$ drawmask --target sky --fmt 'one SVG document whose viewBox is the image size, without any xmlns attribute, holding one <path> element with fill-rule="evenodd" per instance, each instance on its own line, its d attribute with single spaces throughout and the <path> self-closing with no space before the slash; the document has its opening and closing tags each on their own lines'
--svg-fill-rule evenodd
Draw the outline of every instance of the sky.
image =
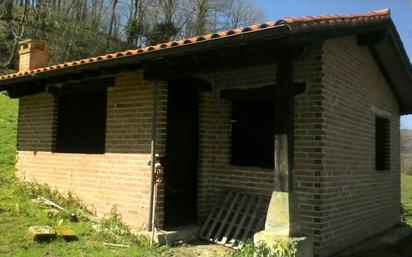
<svg viewBox="0 0 412 257">
<path fill-rule="evenodd" d="M 331 14 L 351 14 L 362 13 L 381 9 L 390 8 L 392 17 L 403 42 L 405 48 L 410 58 L 412 57 L 412 0 L 282 0 L 256 0 L 256 2 L 266 13 L 266 17 L 268 21 L 277 20 L 290 16 L 320 15 Z M 401 129 L 412 129 L 412 115 L 406 115 L 401 117 Z"/>
</svg>

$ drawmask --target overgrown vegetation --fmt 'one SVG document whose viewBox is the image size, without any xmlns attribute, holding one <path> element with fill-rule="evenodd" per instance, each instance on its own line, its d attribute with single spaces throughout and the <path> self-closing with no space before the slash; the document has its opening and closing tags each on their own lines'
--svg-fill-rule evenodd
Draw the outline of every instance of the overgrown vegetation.
<svg viewBox="0 0 412 257">
<path fill-rule="evenodd" d="M 410 175 L 402 174 L 401 184 L 402 188 L 402 197 L 403 215 L 403 219 L 405 223 L 412 227 L 412 176 Z"/>
<path fill-rule="evenodd" d="M 132 234 L 121 222 L 119 216 L 115 215 L 110 216 L 96 228 L 97 223 L 91 222 L 82 214 L 85 210 L 75 197 L 65 197 L 55 191 L 51 190 L 46 186 L 40 186 L 33 184 L 26 184 L 17 181 L 10 176 L 2 176 L 0 180 L 0 232 L 2 236 L 0 239 L 0 256 L 160 256 L 164 249 L 160 248 L 149 248 L 148 242 Z M 62 240 L 57 240 L 50 243 L 39 243 L 26 239 L 24 235 L 29 227 L 35 225 L 64 226 L 73 229 L 78 237 L 78 241 L 66 242 Z M 33 203 L 32 199 L 36 199 L 39 194 L 53 200 L 69 210 L 69 212 L 60 211 L 58 212 L 51 208 L 37 203 Z M 103 243 L 125 244 L 131 246 L 127 248 L 111 247 Z M 69 214 L 73 212 L 80 217 L 80 220 L 73 222 Z"/>
<path fill-rule="evenodd" d="M 408 130 L 404 129 L 405 130 L 401 130 L 401 167 L 402 173 L 412 175 L 412 130 Z"/>
<path fill-rule="evenodd" d="M 0 149 L 0 176 L 2 177 L 6 174 L 10 175 L 14 165 L 15 161 L 16 133 L 17 127 L 17 107 L 18 103 L 16 100 L 12 100 L 5 96 L 0 94 Z"/>
<path fill-rule="evenodd" d="M 297 241 L 282 241 L 280 240 L 276 242 L 275 241 L 272 247 L 270 247 L 262 243 L 255 245 L 250 241 L 245 244 L 242 248 L 231 253 L 229 257 L 243 257 L 247 256 L 260 257 L 296 257 L 297 251 Z"/>
<path fill-rule="evenodd" d="M 275 257 L 277 256 L 270 255 L 270 249 L 264 245 L 263 244 L 256 246 L 252 243 L 254 242 L 249 241 L 242 246 L 242 248 L 235 251 L 230 254 L 230 257 L 240 257 L 249 256 L 268 257 Z"/>
</svg>

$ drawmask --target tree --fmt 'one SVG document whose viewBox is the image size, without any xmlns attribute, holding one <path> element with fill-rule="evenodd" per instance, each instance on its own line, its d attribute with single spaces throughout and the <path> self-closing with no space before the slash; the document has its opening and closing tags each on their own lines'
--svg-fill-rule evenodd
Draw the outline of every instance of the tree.
<svg viewBox="0 0 412 257">
<path fill-rule="evenodd" d="M 116 9 L 118 2 L 118 0 L 112 0 L 112 9 L 110 22 L 108 34 L 107 39 L 107 47 L 109 47 L 110 39 L 111 36 L 112 38 L 113 29 L 115 24 L 116 16 Z"/>
<path fill-rule="evenodd" d="M 18 22 L 17 31 L 13 31 L 10 27 L 10 31 L 13 33 L 12 48 L 8 60 L 4 64 L 3 66 L 8 68 L 12 68 L 15 66 L 14 63 L 15 57 L 17 50 L 19 41 L 22 40 L 24 32 L 24 28 L 26 21 L 27 17 L 27 13 L 30 5 L 30 1 L 29 0 L 25 0 L 24 2 L 23 9 L 22 13 L 20 17 L 20 21 Z"/>
<path fill-rule="evenodd" d="M 126 40 L 129 45 L 134 46 L 141 46 L 143 42 L 142 41 L 143 34 L 144 30 L 144 22 L 146 7 L 146 0 L 131 0 L 130 6 L 129 11 L 130 9 L 130 14 L 125 28 Z"/>
<path fill-rule="evenodd" d="M 174 20 L 175 15 L 175 11 L 178 5 L 178 0 L 159 0 L 158 8 L 162 11 L 156 15 L 157 17 L 155 22 L 153 22 L 153 26 L 149 26 L 146 36 L 147 38 L 148 44 L 155 44 L 171 40 L 173 38 L 177 35 L 179 29 L 176 25 L 175 18 Z"/>
<path fill-rule="evenodd" d="M 13 17 L 12 13 L 13 15 L 14 1 L 12 0 L 3 0 L 1 1 L 0 2 L 0 19 L 3 20 L 10 21 Z"/>
<path fill-rule="evenodd" d="M 195 23 L 195 33 L 199 35 L 203 34 L 206 32 L 207 28 L 207 17 L 209 10 L 209 1 L 207 0 L 197 0 L 197 15 Z"/>
</svg>

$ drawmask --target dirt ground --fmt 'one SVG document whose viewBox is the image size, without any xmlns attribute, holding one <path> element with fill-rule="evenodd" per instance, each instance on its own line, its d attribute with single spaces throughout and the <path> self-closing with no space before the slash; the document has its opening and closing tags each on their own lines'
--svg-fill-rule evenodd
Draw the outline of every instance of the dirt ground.
<svg viewBox="0 0 412 257">
<path fill-rule="evenodd" d="M 228 255 L 232 250 L 230 248 L 215 244 L 210 244 L 207 242 L 201 241 L 200 241 L 188 244 L 182 244 L 178 246 L 173 249 L 173 253 L 168 256 L 173 257 L 183 256 L 188 257 L 223 257 L 228 256 Z"/>
</svg>

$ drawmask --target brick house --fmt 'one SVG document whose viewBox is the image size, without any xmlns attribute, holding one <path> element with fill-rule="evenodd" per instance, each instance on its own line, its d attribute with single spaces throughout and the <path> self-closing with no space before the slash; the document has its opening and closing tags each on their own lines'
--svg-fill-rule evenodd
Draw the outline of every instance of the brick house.
<svg viewBox="0 0 412 257">
<path fill-rule="evenodd" d="M 301 233 L 313 238 L 315 256 L 327 256 L 388 229 L 400 223 L 400 115 L 412 113 L 412 78 L 410 62 L 387 9 L 359 15 L 300 17 L 280 20 L 233 30 L 50 66 L 47 62 L 47 46 L 41 41 L 32 40 L 21 42 L 19 72 L 0 77 L 0 89 L 7 91 L 10 97 L 19 99 L 19 113 L 16 175 L 22 179 L 40 182 L 75 193 L 98 214 L 106 213 L 114 205 L 130 226 L 146 230 L 154 219 L 158 227 L 165 228 L 203 222 L 222 190 L 227 188 L 269 197 L 274 190 L 294 191 Z M 155 215 L 152 214 L 153 177 L 155 156 L 159 156 L 165 172 L 157 194 Z"/>
</svg>

